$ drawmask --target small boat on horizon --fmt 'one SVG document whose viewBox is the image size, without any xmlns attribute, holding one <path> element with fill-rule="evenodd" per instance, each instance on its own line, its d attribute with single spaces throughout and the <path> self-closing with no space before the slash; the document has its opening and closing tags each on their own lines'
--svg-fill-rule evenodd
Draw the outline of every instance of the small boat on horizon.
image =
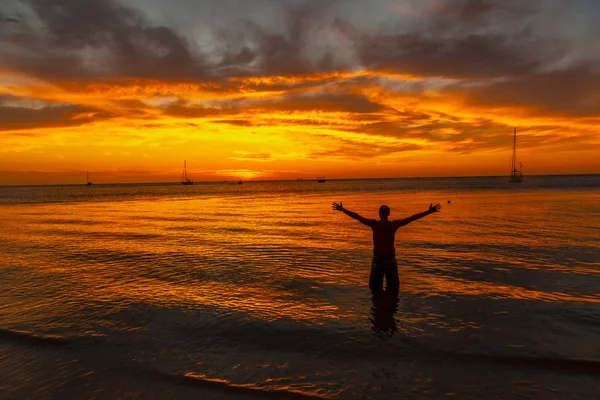
<svg viewBox="0 0 600 400">
<path fill-rule="evenodd" d="M 92 183 L 89 179 L 89 171 L 86 171 L 86 184 L 87 186 L 91 186 L 92 184 Z"/>
<path fill-rule="evenodd" d="M 240 180 L 236 183 L 239 185 L 243 184 L 244 182 L 241 180 Z"/>
<path fill-rule="evenodd" d="M 324 177 L 318 177 L 317 180 L 318 183 L 322 183 L 326 182 L 326 178 Z"/>
<path fill-rule="evenodd" d="M 514 183 L 518 183 L 523 182 L 522 165 L 522 163 L 518 163 L 520 164 L 520 169 L 516 170 L 516 128 L 514 128 L 513 154 L 512 157 L 512 169 L 510 177 L 509 182 Z"/>
<path fill-rule="evenodd" d="M 182 185 L 193 185 L 193 181 L 191 181 L 187 175 L 186 159 L 185 161 L 184 159 L 184 168 L 182 174 L 182 179 L 181 181 Z"/>
</svg>

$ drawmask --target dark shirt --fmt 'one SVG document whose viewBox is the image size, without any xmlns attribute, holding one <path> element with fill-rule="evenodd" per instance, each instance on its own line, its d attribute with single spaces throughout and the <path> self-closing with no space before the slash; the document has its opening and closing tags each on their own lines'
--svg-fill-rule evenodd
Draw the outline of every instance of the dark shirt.
<svg viewBox="0 0 600 400">
<path fill-rule="evenodd" d="M 395 239 L 395 234 L 399 227 L 399 224 L 389 220 L 372 220 L 372 224 L 369 224 L 373 232 L 373 243 L 374 247 L 373 252 L 374 256 L 378 256 L 391 257 L 395 256 L 395 249 L 394 245 Z"/>
</svg>

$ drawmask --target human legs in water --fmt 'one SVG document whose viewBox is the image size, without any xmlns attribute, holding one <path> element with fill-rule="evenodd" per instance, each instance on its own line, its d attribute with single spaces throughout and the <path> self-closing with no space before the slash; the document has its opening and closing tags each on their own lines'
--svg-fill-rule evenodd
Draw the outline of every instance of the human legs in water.
<svg viewBox="0 0 600 400">
<path fill-rule="evenodd" d="M 372 262 L 371 271 L 369 281 L 369 287 L 373 293 L 383 291 L 383 281 L 385 276 L 386 286 L 386 291 L 391 292 L 398 292 L 399 288 L 399 278 L 396 257 L 390 257 L 374 256 Z"/>
</svg>

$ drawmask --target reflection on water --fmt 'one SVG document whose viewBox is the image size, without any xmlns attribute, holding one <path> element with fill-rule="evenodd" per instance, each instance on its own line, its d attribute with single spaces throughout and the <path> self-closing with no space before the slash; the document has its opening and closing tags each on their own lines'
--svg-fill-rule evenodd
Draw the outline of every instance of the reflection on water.
<svg viewBox="0 0 600 400">
<path fill-rule="evenodd" d="M 568 393 L 570 398 L 589 398 L 598 385 L 600 274 L 600 191 L 522 186 L 519 190 L 478 188 L 479 180 L 452 184 L 445 180 L 394 187 L 403 181 L 362 181 L 295 187 L 293 182 L 222 187 L 197 185 L 187 194 L 179 187 L 106 187 L 21 190 L 11 198 L 3 189 L 0 216 L 0 388 L 11 398 L 217 398 L 228 397 L 308 395 L 329 398 L 441 398 L 453 393 L 462 398 L 547 398 Z M 368 287 L 372 247 L 370 229 L 329 209 L 334 199 L 367 217 L 376 217 L 379 204 L 391 205 L 393 219 L 424 210 L 431 203 L 444 203 L 443 212 L 400 229 L 396 237 L 401 289 L 399 296 L 384 292 L 373 296 Z M 557 368 L 542 367 L 544 359 Z"/>
<path fill-rule="evenodd" d="M 375 292 L 372 295 L 372 318 L 370 318 L 373 325 L 373 332 L 390 335 L 395 334 L 398 330 L 395 319 L 395 315 L 398 309 L 399 299 L 398 291 L 388 291 L 384 290 Z"/>
</svg>

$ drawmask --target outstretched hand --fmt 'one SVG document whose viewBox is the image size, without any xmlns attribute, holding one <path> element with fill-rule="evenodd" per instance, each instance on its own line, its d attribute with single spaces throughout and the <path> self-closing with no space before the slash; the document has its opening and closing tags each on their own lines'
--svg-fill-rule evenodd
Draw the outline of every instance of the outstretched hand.
<svg viewBox="0 0 600 400">
<path fill-rule="evenodd" d="M 333 202 L 332 205 L 332 209 L 338 211 L 343 211 L 344 208 L 342 202 L 341 202 L 338 204 L 337 202 Z"/>
<path fill-rule="evenodd" d="M 428 210 L 430 213 L 439 212 L 441 211 L 441 205 L 439 204 L 434 205 L 436 206 L 431 205 L 433 204 L 431 203 Z"/>
</svg>

